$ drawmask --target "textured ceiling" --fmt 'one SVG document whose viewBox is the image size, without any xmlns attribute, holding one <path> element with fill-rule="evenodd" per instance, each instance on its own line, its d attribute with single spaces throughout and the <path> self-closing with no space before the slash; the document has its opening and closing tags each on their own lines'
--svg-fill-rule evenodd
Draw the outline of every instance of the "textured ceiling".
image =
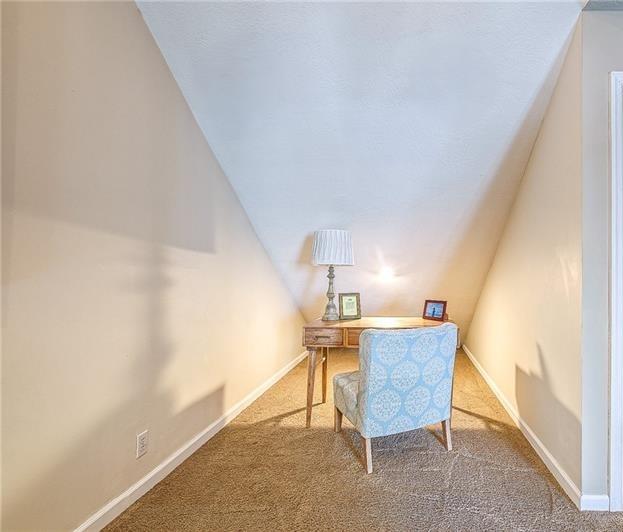
<svg viewBox="0 0 623 532">
<path fill-rule="evenodd" d="M 310 265 L 310 233 L 320 228 L 345 228 L 353 232 L 356 266 L 337 268 L 336 290 L 361 292 L 364 314 L 420 314 L 424 298 L 448 299 L 450 315 L 467 328 L 554 83 L 567 43 L 583 4 L 577 3 L 179 3 L 139 3 L 141 11 L 209 142 L 271 258 L 308 319 L 321 314 L 326 286 L 325 270 Z M 378 275 L 383 267 L 394 269 L 394 277 Z"/>
</svg>

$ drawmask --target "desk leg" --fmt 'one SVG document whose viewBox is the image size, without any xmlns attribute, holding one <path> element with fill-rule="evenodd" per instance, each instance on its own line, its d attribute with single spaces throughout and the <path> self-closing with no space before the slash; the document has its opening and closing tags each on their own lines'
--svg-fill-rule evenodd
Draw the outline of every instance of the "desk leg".
<svg viewBox="0 0 623 532">
<path fill-rule="evenodd" d="M 322 366 L 322 402 L 326 404 L 327 392 L 328 367 L 328 356 L 329 348 L 325 346 L 324 350 L 324 354 Z"/>
<path fill-rule="evenodd" d="M 311 424 L 311 419 L 313 400 L 314 385 L 316 364 L 317 362 L 317 349 L 312 347 L 308 349 L 308 366 L 307 389 L 306 421 L 306 427 L 309 428 Z"/>
</svg>

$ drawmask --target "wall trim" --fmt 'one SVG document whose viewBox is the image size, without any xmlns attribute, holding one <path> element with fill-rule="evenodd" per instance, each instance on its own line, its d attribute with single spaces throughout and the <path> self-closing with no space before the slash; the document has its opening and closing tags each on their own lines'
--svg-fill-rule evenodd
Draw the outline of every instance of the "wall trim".
<svg viewBox="0 0 623 532">
<path fill-rule="evenodd" d="M 580 510 L 585 511 L 609 511 L 610 507 L 609 495 L 582 495 L 580 501 Z"/>
<path fill-rule="evenodd" d="M 75 532 L 80 532 L 100 530 L 161 481 L 237 416 L 247 407 L 303 360 L 308 355 L 306 350 L 293 359 L 207 427 L 175 451 L 146 475 L 118 496 L 111 500 L 75 529 Z"/>
<path fill-rule="evenodd" d="M 566 472 L 530 427 L 519 415 L 519 414 L 466 345 L 463 343 L 463 350 L 496 396 L 511 418 L 537 453 L 546 466 L 556 479 L 565 492 L 578 508 L 582 510 L 596 510 L 597 508 L 590 507 L 582 508 L 582 498 L 587 497 L 585 504 L 597 504 L 597 498 L 601 501 L 604 496 L 608 500 L 608 495 L 586 495 L 582 497 L 579 489 Z M 604 509 L 607 510 L 608 506 Z"/>
<path fill-rule="evenodd" d="M 611 72 L 610 104 L 610 160 L 611 219 L 610 286 L 610 364 L 609 461 L 609 477 L 610 511 L 623 511 L 623 339 L 623 124 L 623 72 Z"/>
</svg>

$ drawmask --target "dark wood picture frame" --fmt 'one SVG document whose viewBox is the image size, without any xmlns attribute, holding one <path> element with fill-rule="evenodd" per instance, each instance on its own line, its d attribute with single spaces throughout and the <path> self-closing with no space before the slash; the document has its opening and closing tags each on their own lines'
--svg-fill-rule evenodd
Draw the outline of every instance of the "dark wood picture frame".
<svg viewBox="0 0 623 532">
<path fill-rule="evenodd" d="M 339 293 L 339 316 L 340 320 L 361 319 L 360 293 Z M 343 301 L 344 297 L 355 297 L 356 299 L 357 315 L 345 315 L 343 311 Z"/>
<path fill-rule="evenodd" d="M 447 305 L 447 301 L 439 300 L 425 300 L 422 316 L 425 319 L 443 322 L 447 319 L 447 315 L 446 311 Z M 433 316 L 427 315 L 427 307 L 431 304 L 442 304 L 443 308 L 441 316 Z"/>
</svg>

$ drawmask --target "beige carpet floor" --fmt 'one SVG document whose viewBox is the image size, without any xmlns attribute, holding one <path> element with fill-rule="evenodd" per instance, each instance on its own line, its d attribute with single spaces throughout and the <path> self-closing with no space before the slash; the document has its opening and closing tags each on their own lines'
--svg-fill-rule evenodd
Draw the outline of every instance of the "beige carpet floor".
<svg viewBox="0 0 623 532">
<path fill-rule="evenodd" d="M 493 530 L 623 530 L 623 515 L 579 512 L 555 481 L 462 351 L 457 358 L 453 418 L 454 451 L 446 452 L 442 444 L 439 426 L 373 440 L 374 474 L 368 475 L 363 471 L 361 440 L 346 420 L 341 434 L 333 433 L 332 394 L 326 404 L 315 406 L 311 429 L 304 429 L 305 360 L 287 375 L 177 469 L 107 527 L 106 531 L 213 530 Z M 358 367 L 356 353 L 332 351 L 329 361 L 330 375 Z"/>
</svg>

